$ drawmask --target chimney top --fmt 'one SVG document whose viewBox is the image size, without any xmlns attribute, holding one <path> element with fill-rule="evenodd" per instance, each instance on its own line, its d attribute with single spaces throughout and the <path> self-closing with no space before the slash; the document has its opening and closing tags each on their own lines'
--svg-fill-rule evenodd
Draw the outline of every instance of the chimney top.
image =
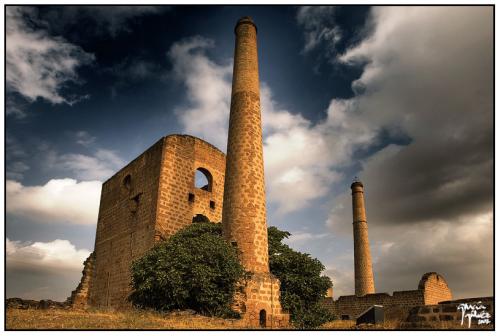
<svg viewBox="0 0 500 336">
<path fill-rule="evenodd" d="M 356 177 L 352 184 L 351 185 L 351 189 L 352 189 L 359 186 L 359 187 L 363 188 L 364 187 L 361 181 Z"/>
<path fill-rule="evenodd" d="M 250 16 L 242 16 L 238 21 L 235 27 L 235 32 L 236 34 L 237 27 L 242 24 L 249 24 L 255 27 L 255 28 L 257 32 L 257 28 L 254 22 Z"/>
</svg>

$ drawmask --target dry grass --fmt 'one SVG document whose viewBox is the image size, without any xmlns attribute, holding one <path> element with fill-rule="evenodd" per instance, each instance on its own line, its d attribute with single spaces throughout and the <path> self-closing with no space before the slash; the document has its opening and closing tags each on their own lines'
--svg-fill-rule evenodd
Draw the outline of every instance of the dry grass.
<svg viewBox="0 0 500 336">
<path fill-rule="evenodd" d="M 323 324 L 320 329 L 325 329 L 330 330 L 341 329 L 364 330 L 391 330 L 400 328 L 400 322 L 398 321 L 390 320 L 386 321 L 382 324 L 373 325 L 371 324 L 365 324 L 357 326 L 355 320 L 336 320 Z"/>
<path fill-rule="evenodd" d="M 44 310 L 32 309 L 18 309 L 8 308 L 6 314 L 6 329 L 10 330 L 21 329 L 137 329 L 197 329 L 201 330 L 216 329 L 247 329 L 240 320 L 229 320 L 192 314 L 186 312 L 163 314 L 157 312 L 140 310 L 120 311 L 121 312 L 91 310 L 87 311 L 79 310 L 48 309 Z M 364 325 L 356 326 L 353 320 L 337 320 L 323 324 L 320 328 L 329 330 L 342 329 L 362 330 L 419 329 L 469 329 L 465 326 L 460 326 L 459 322 L 416 323 L 418 324 L 403 323 L 398 319 L 390 319 L 379 325 Z M 474 326 L 470 329 L 492 329 L 493 325 L 479 327 Z"/>
<path fill-rule="evenodd" d="M 319 328 L 321 329 L 355 329 L 356 326 L 355 321 L 351 320 L 333 320 L 335 321 L 328 322 L 324 324 Z"/>
<path fill-rule="evenodd" d="M 123 312 L 101 311 L 66 310 L 50 309 L 46 310 L 26 309 L 7 309 L 6 320 L 6 327 L 8 330 L 19 329 L 245 329 L 241 325 L 241 321 L 207 317 L 198 315 L 184 314 L 162 314 L 155 312 L 134 310 Z"/>
</svg>

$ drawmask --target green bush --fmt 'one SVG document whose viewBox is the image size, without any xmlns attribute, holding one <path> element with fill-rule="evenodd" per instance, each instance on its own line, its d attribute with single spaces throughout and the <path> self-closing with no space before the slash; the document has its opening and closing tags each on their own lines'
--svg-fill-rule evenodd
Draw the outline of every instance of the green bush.
<svg viewBox="0 0 500 336">
<path fill-rule="evenodd" d="M 307 254 L 295 251 L 281 241 L 290 236 L 289 232 L 279 230 L 275 227 L 270 227 L 268 231 L 270 271 L 280 279 L 281 283 L 281 300 L 282 308 L 288 311 L 292 322 L 297 328 L 306 329 L 315 328 L 326 322 L 333 320 L 333 315 L 326 309 L 322 307 L 320 303 L 326 292 L 332 285 L 331 280 L 326 276 L 321 276 L 324 267 L 318 259 L 314 258 Z"/>
<path fill-rule="evenodd" d="M 236 289 L 237 280 L 245 274 L 238 260 L 236 249 L 228 244 L 221 236 L 221 224 L 207 223 L 195 223 L 171 236 L 166 242 L 157 244 L 147 253 L 132 264 L 132 285 L 133 291 L 129 298 L 135 306 L 142 308 L 151 308 L 161 311 L 167 311 L 175 309 L 191 309 L 205 315 L 226 317 L 235 315 L 230 308 L 230 304 Z"/>
<path fill-rule="evenodd" d="M 237 281 L 243 277 L 245 273 L 237 258 L 237 250 L 223 239 L 221 225 L 213 223 L 195 223 L 170 237 L 168 241 L 156 245 L 147 253 L 132 264 L 132 283 L 133 291 L 129 298 L 135 306 L 142 308 L 151 308 L 161 311 L 169 311 L 175 309 L 191 309 L 203 314 L 212 316 L 233 317 L 238 315 L 230 310 L 230 304 L 237 287 Z M 332 284 L 329 278 L 320 274 L 325 269 L 320 261 L 306 254 L 295 251 L 281 241 L 291 234 L 270 226 L 268 233 L 270 271 L 281 280 L 281 300 L 282 308 L 289 312 L 293 324 L 297 327 L 303 329 L 315 328 L 324 323 L 333 319 L 332 315 L 319 304 L 326 291 Z"/>
</svg>

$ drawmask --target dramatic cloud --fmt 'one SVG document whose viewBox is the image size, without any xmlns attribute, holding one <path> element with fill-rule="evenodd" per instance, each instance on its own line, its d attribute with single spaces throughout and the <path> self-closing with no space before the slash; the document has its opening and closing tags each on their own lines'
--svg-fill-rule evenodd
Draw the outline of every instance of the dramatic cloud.
<svg viewBox="0 0 500 336">
<path fill-rule="evenodd" d="M 381 225 L 404 225 L 432 219 L 449 219 L 461 215 L 488 211 L 492 205 L 493 130 L 492 119 L 493 108 L 492 85 L 492 33 L 491 14 L 488 8 L 462 8 L 418 7 L 405 9 L 405 16 L 396 8 L 376 7 L 372 19 L 376 22 L 374 34 L 340 58 L 347 63 L 361 60 L 370 61 L 362 76 L 353 85 L 364 88 L 364 93 L 350 100 L 346 115 L 350 115 L 350 122 L 365 126 L 367 132 L 383 128 L 404 133 L 413 140 L 408 146 L 389 146 L 364 161 L 361 176 L 367 185 L 366 194 L 370 199 L 370 220 Z M 452 38 L 457 32 L 462 34 L 460 39 Z"/>
<path fill-rule="evenodd" d="M 304 29 L 304 34 L 305 42 L 304 51 L 307 52 L 312 50 L 322 43 L 326 44 L 330 51 L 334 50 L 337 43 L 341 40 L 342 36 L 340 28 L 334 24 L 334 16 L 337 9 L 335 6 L 304 6 L 299 8 L 297 15 L 297 21 Z"/>
<path fill-rule="evenodd" d="M 74 177 L 81 180 L 105 180 L 115 174 L 117 170 L 125 165 L 125 161 L 121 158 L 113 151 L 105 149 L 97 149 L 92 156 L 81 154 L 64 154 L 57 157 L 55 159 L 54 165 L 71 172 Z"/>
<path fill-rule="evenodd" d="M 456 298 L 466 297 L 489 296 L 493 294 L 493 213 L 476 216 L 464 216 L 452 221 L 442 221 L 438 220 L 421 225 L 394 229 L 389 227 L 371 231 L 370 234 L 375 242 L 375 252 L 377 258 L 374 262 L 375 279 L 378 291 L 391 292 L 398 289 L 416 289 L 421 276 L 426 272 L 433 271 L 443 274 Z"/>
<path fill-rule="evenodd" d="M 101 181 L 78 182 L 73 179 L 54 179 L 49 181 L 44 186 L 26 186 L 18 182 L 10 180 L 6 180 L 6 212 L 9 214 L 28 218 L 37 222 L 70 224 L 71 225 L 95 225 L 97 221 L 97 217 L 101 188 Z"/>
<path fill-rule="evenodd" d="M 263 120 L 264 146 L 267 198 L 278 205 L 278 213 L 283 214 L 304 208 L 312 200 L 325 195 L 330 184 L 339 178 L 339 174 L 330 169 L 332 157 L 330 146 L 336 143 L 331 139 L 324 139 L 327 126 L 315 127 L 306 119 L 301 116 L 279 108 L 277 103 L 273 100 L 270 88 L 263 82 L 261 90 L 261 100 Z M 195 37 L 174 44 L 168 54 L 174 65 L 174 74 L 186 85 L 189 106 L 177 108 L 177 113 L 185 131 L 208 141 L 225 150 L 226 146 L 231 88 L 232 62 L 222 65 L 217 64 L 209 59 L 204 51 L 214 46 L 213 41 L 200 37 Z"/>
<path fill-rule="evenodd" d="M 174 44 L 168 54 L 173 64 L 175 76 L 184 83 L 187 89 L 188 107 L 178 108 L 176 112 L 184 129 L 188 134 L 192 134 L 210 142 L 224 151 L 227 143 L 227 133 L 231 87 L 232 62 L 223 65 L 219 65 L 211 61 L 205 54 L 206 49 L 214 47 L 214 41 L 200 37 L 194 37 Z"/>
<path fill-rule="evenodd" d="M 79 66 L 93 61 L 94 57 L 79 47 L 66 41 L 64 38 L 51 36 L 43 29 L 33 27 L 33 22 L 37 22 L 36 9 L 31 7 L 6 6 L 6 81 L 7 89 L 18 93 L 31 102 L 41 97 L 54 104 L 66 103 L 70 105 L 85 97 L 62 93 L 67 84 L 80 82 L 76 71 Z M 20 116 L 24 115 L 13 109 L 7 109 L 13 114 Z"/>
<path fill-rule="evenodd" d="M 64 301 L 76 287 L 81 277 L 81 272 L 83 268 L 83 262 L 91 253 L 86 249 L 77 249 L 70 241 L 58 239 L 48 242 L 29 242 L 13 241 L 6 237 L 6 297 L 18 297 L 37 300 L 48 299 Z"/>
<path fill-rule="evenodd" d="M 28 242 L 12 241 L 6 238 L 6 252 L 7 268 L 10 270 L 43 270 L 55 272 L 61 272 L 81 270 L 83 262 L 90 254 L 90 251 L 83 249 L 78 249 L 67 240 L 63 240 L 57 239 L 50 242 Z"/>
<path fill-rule="evenodd" d="M 338 59 L 345 63 L 367 62 L 363 74 L 353 84 L 357 96 L 345 101 L 332 101 L 329 112 L 329 120 L 339 125 L 339 120 L 330 114 L 332 107 L 341 103 L 344 111 L 340 124 L 345 122 L 353 126 L 337 129 L 337 139 L 343 139 L 346 130 L 359 129 L 348 134 L 348 138 L 357 134 L 361 137 L 383 131 L 395 137 L 400 133 L 411 139 L 410 145 L 390 145 L 362 160 L 360 176 L 365 185 L 368 217 L 375 258 L 379 258 L 379 282 L 384 290 L 395 290 L 411 281 L 417 284 L 419 276 L 427 271 L 443 272 L 457 296 L 491 294 L 492 282 L 480 278 L 492 275 L 492 255 L 490 247 L 492 239 L 493 178 L 493 20 L 491 7 L 374 7 L 371 14 L 373 33 Z M 332 210 L 328 223 L 337 233 L 351 233 L 351 213 L 350 194 L 347 190 L 332 202 Z M 467 251 L 481 251 L 478 256 Z"/>
</svg>

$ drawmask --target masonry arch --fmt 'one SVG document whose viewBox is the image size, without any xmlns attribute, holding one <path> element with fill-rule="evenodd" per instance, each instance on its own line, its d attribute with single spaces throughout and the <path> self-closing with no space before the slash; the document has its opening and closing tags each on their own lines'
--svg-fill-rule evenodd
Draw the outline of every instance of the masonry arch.
<svg viewBox="0 0 500 336">
<path fill-rule="evenodd" d="M 196 188 L 211 192 L 212 191 L 212 187 L 213 181 L 212 175 L 206 168 L 200 167 L 196 169 L 195 174 L 195 186 Z"/>
</svg>

